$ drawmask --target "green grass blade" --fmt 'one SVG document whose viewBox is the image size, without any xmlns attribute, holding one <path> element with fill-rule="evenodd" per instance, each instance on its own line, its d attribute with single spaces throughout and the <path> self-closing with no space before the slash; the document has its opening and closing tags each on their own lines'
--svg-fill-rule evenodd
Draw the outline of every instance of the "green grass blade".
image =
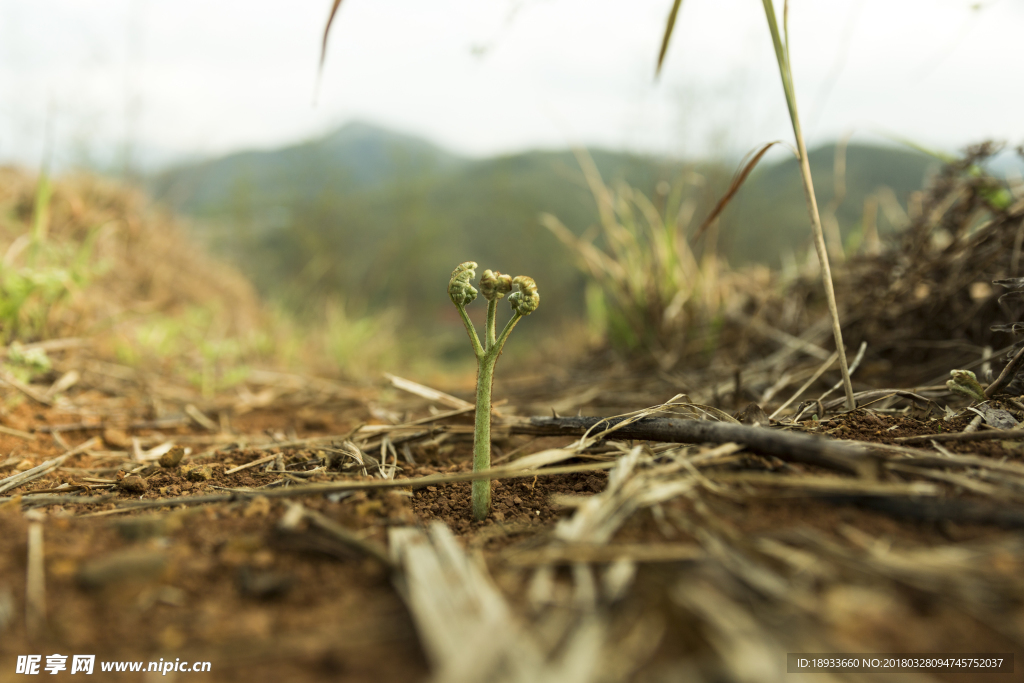
<svg viewBox="0 0 1024 683">
<path fill-rule="evenodd" d="M 785 97 L 790 114 L 791 122 L 793 126 L 795 135 L 800 139 L 801 135 L 797 112 L 795 94 L 789 62 L 788 53 L 788 46 L 784 43 L 780 34 L 772 0 L 763 0 L 763 4 L 770 31 L 783 85 Z"/>
</svg>

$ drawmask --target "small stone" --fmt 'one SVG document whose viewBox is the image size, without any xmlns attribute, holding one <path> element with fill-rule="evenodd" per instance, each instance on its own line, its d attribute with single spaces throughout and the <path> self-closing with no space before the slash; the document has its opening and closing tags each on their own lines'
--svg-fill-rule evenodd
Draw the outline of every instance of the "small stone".
<svg viewBox="0 0 1024 683">
<path fill-rule="evenodd" d="M 522 504 L 522 500 L 519 496 L 515 496 L 512 500 L 513 504 L 517 505 L 521 505 Z"/>
<path fill-rule="evenodd" d="M 130 475 L 123 479 L 120 484 L 122 490 L 132 493 L 140 493 L 145 492 L 148 488 L 148 483 L 141 477 L 137 475 Z"/>
<path fill-rule="evenodd" d="M 211 465 L 202 465 L 189 468 L 185 473 L 185 475 L 188 480 L 195 482 L 209 481 L 213 476 L 213 471 Z"/>
<path fill-rule="evenodd" d="M 184 448 L 180 446 L 175 446 L 169 451 L 161 456 L 158 461 L 159 465 L 164 468 L 173 468 L 178 466 L 185 454 Z"/>
<path fill-rule="evenodd" d="M 736 416 L 742 424 L 769 426 L 770 421 L 767 415 L 761 407 L 756 403 L 751 402 Z"/>
<path fill-rule="evenodd" d="M 104 442 L 110 446 L 117 448 L 129 448 L 131 444 L 130 438 L 124 430 L 116 428 L 107 428 L 103 430 L 102 438 Z"/>
<path fill-rule="evenodd" d="M 492 516 L 496 522 L 502 522 L 505 520 L 505 516 L 504 512 L 499 511 L 495 511 Z"/>
</svg>

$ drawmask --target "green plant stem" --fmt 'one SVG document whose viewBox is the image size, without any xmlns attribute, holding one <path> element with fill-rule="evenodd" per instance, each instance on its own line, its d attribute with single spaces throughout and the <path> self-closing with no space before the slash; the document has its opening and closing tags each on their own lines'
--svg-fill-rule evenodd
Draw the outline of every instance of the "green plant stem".
<svg viewBox="0 0 1024 683">
<path fill-rule="evenodd" d="M 491 391 L 493 383 L 493 373 L 496 357 L 489 353 L 478 359 L 477 394 L 474 435 L 474 448 L 473 471 L 478 472 L 490 468 Z M 472 482 L 472 514 L 474 521 L 481 521 L 486 518 L 490 508 L 491 488 L 490 478 Z"/>
<path fill-rule="evenodd" d="M 474 349 L 474 352 L 478 359 L 482 357 L 484 353 L 484 350 L 481 344 L 475 329 L 466 311 L 464 306 L 457 306 L 458 310 L 471 341 Z"/>
<path fill-rule="evenodd" d="M 476 397 L 473 470 L 477 472 L 491 468 L 490 452 L 491 402 L 494 368 L 504 345 L 514 327 L 523 316 L 515 312 L 497 339 L 494 333 L 494 300 L 489 303 L 486 337 L 488 341 L 487 349 L 477 353 L 478 367 Z M 490 508 L 491 484 L 489 478 L 472 482 L 472 513 L 474 521 L 480 521 L 486 518 Z M 472 340 L 476 335 L 466 315 L 468 329 Z M 473 346 L 478 347 L 478 341 Z"/>
<path fill-rule="evenodd" d="M 495 342 L 497 350 L 494 358 L 495 362 L 500 354 L 503 347 L 509 336 L 516 325 L 523 317 L 517 313 L 514 313 L 512 318 L 509 321 Z"/>
<path fill-rule="evenodd" d="M 498 299 L 496 297 L 488 301 L 487 317 L 486 324 L 484 348 L 487 351 L 493 348 L 496 342 L 495 332 L 496 322 L 496 312 Z"/>
</svg>

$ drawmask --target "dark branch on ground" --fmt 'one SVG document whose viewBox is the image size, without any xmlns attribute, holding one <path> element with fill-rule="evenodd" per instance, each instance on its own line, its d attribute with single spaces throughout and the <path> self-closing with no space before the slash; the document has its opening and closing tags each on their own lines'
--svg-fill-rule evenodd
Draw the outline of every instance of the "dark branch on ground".
<svg viewBox="0 0 1024 683">
<path fill-rule="evenodd" d="M 836 442 L 822 437 L 752 426 L 700 420 L 686 420 L 670 418 L 644 418 L 613 431 L 605 438 L 680 443 L 739 443 L 753 451 L 774 456 L 785 461 L 809 464 L 854 475 L 869 474 L 875 461 L 867 449 L 853 444 Z M 591 433 L 596 433 L 623 422 L 623 418 L 571 417 L 534 417 L 510 425 L 512 432 L 540 435 L 557 435 L 578 436 L 597 426 Z"/>
</svg>

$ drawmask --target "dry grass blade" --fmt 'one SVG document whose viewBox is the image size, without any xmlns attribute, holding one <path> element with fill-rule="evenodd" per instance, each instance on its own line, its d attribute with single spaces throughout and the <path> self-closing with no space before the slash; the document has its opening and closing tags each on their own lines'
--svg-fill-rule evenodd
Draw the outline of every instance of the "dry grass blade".
<svg viewBox="0 0 1024 683">
<path fill-rule="evenodd" d="M 480 568 L 470 562 L 446 527 L 436 522 L 430 529 L 430 537 L 417 529 L 399 528 L 390 530 L 390 547 L 395 564 L 403 568 L 399 584 L 417 625 L 437 681 L 466 681 L 490 679 L 502 668 L 537 669 L 542 661 L 541 652 L 526 636 L 504 599 Z"/>
<path fill-rule="evenodd" d="M 326 57 L 327 44 L 330 30 L 342 0 L 333 0 L 331 9 L 325 27 L 322 42 L 322 46 L 318 72 L 322 73 Z"/>
<path fill-rule="evenodd" d="M 390 531 L 390 544 L 395 563 L 403 568 L 397 582 L 415 620 L 433 669 L 432 680 L 447 683 L 473 683 L 484 680 L 496 683 L 562 683 L 587 683 L 598 680 L 602 649 L 607 646 L 603 621 L 592 609 L 585 612 L 565 638 L 560 648 L 561 656 L 550 661 L 533 630 L 521 622 L 481 565 L 474 562 L 464 553 L 455 537 L 442 523 L 436 522 L 429 527 L 429 536 L 415 528 L 395 528 Z"/>
<path fill-rule="evenodd" d="M 580 439 L 569 447 L 545 450 L 522 457 L 510 463 L 507 467 L 511 469 L 533 469 L 563 461 L 575 457 L 601 439 L 609 439 L 609 435 L 638 421 L 668 410 L 673 407 L 688 407 L 692 404 L 680 404 L 675 402 L 685 395 L 678 394 L 667 402 L 630 413 L 593 421 L 583 432 Z M 602 431 L 595 431 L 602 427 Z M 725 414 L 728 419 L 733 419 Z"/>
<path fill-rule="evenodd" d="M 0 382 L 8 385 L 18 390 L 41 405 L 50 406 L 54 405 L 52 401 L 29 385 L 21 381 L 8 372 L 0 369 Z"/>
<path fill-rule="evenodd" d="M 769 420 L 773 419 L 781 412 L 806 391 L 835 361 L 838 357 L 838 353 L 834 352 L 796 392 L 786 401 L 782 404 L 769 416 Z"/>
<path fill-rule="evenodd" d="M 241 465 L 225 470 L 224 474 L 227 475 L 233 474 L 238 472 L 273 460 L 281 456 L 277 452 L 269 455 L 262 457 Z"/>
<path fill-rule="evenodd" d="M 656 78 L 660 74 L 674 28 L 679 10 L 683 0 L 673 0 L 673 4 L 667 21 L 665 30 L 658 57 L 656 69 Z"/>
<path fill-rule="evenodd" d="M 613 563 L 627 561 L 635 563 L 679 562 L 700 560 L 706 558 L 706 552 L 694 544 L 670 544 L 662 543 L 640 544 L 619 544 L 597 545 L 588 543 L 548 546 L 534 550 L 514 550 L 503 554 L 502 559 L 510 565 L 521 566 L 566 565 L 577 563 Z"/>
<path fill-rule="evenodd" d="M 739 190 L 749 175 L 767 152 L 776 144 L 781 144 L 781 141 L 773 141 L 762 146 L 749 160 L 741 161 L 741 168 L 734 177 L 727 191 L 717 203 L 712 211 L 695 232 L 691 240 L 696 242 L 713 222 L 723 211 Z"/>
<path fill-rule="evenodd" d="M 943 442 L 960 442 L 994 440 L 1016 441 L 1024 439 L 1024 431 L 1017 429 L 1008 430 L 998 429 L 987 431 L 979 431 L 952 433 L 940 433 L 899 437 L 893 438 L 896 443 L 926 443 L 930 441 Z"/>
<path fill-rule="evenodd" d="M 920 467 L 952 468 L 957 467 L 996 471 L 1004 481 L 1016 477 L 1024 478 L 1024 465 L 1013 462 L 1006 462 L 989 458 L 975 456 L 952 454 L 939 456 L 930 451 L 902 446 L 893 446 L 882 444 L 870 444 L 870 448 L 907 456 L 896 461 L 902 465 Z"/>
<path fill-rule="evenodd" d="M 415 382 L 388 373 L 384 373 L 386 378 L 391 382 L 394 387 L 424 398 L 444 404 L 456 410 L 471 410 L 476 408 L 473 404 L 448 394 Z"/>
<path fill-rule="evenodd" d="M 77 447 L 61 455 L 46 461 L 34 467 L 0 480 L 0 493 L 4 492 L 22 485 L 28 482 L 41 477 L 60 466 L 66 459 L 96 446 L 100 441 L 97 437 L 93 437 Z"/>
<path fill-rule="evenodd" d="M 867 342 L 862 342 L 858 350 L 858 352 L 849 368 L 848 374 L 851 375 L 856 371 L 864 357 L 867 347 Z M 818 401 L 822 401 L 832 393 L 840 388 L 843 384 L 843 380 L 840 380 L 818 398 Z M 856 400 L 857 396 L 855 393 L 854 397 Z"/>
<path fill-rule="evenodd" d="M 223 489 L 223 493 L 137 500 L 123 500 L 113 509 L 83 514 L 79 516 L 101 516 L 135 510 L 157 507 L 191 506 L 221 503 L 258 496 L 270 498 L 295 498 L 347 491 L 399 488 L 416 488 L 487 479 L 531 478 L 581 472 L 590 472 L 611 469 L 615 462 L 600 462 L 529 470 L 509 468 L 494 468 L 477 472 L 467 472 L 454 474 L 432 475 L 415 478 L 345 481 L 325 483 L 298 484 L 286 487 L 250 489 L 240 488 Z M 97 497 L 93 499 L 77 498 L 80 503 L 107 502 L 107 497 Z M 60 502 L 68 502 L 66 496 L 59 496 Z M 14 498 L 0 498 L 0 503 L 6 502 Z M 48 495 L 38 497 L 49 501 Z M 41 503 L 35 499 L 33 503 Z"/>
<path fill-rule="evenodd" d="M 813 496 L 844 495 L 870 497 L 932 497 L 940 495 L 941 491 L 938 487 L 927 482 L 895 483 L 866 481 L 861 479 L 815 476 L 767 474 L 752 472 L 731 474 L 720 474 L 715 477 L 714 482 L 768 487 L 785 490 L 792 495 L 809 495 Z"/>
<path fill-rule="evenodd" d="M 680 581 L 671 594 L 673 602 L 699 618 L 699 622 L 710 632 L 710 640 L 717 651 L 724 670 L 721 680 L 729 680 L 747 683 L 780 683 L 787 677 L 776 664 L 779 652 L 784 652 L 789 648 L 778 641 L 750 611 L 748 607 L 733 599 L 709 582 L 698 585 Z"/>
<path fill-rule="evenodd" d="M 0 426 L 0 433 L 11 435 L 28 441 L 35 441 L 36 437 L 34 434 L 20 430 L 4 426 Z"/>
<path fill-rule="evenodd" d="M 184 409 L 184 412 L 198 424 L 204 428 L 212 432 L 219 432 L 219 425 L 211 420 L 205 415 L 195 406 L 191 404 L 187 404 Z"/>
<path fill-rule="evenodd" d="M 43 525 L 39 522 L 31 522 L 28 531 L 28 550 L 26 584 L 26 628 L 31 637 L 38 636 L 46 625 L 46 599 L 43 536 Z"/>
<path fill-rule="evenodd" d="M 798 151 L 798 156 L 808 209 L 812 223 L 815 247 L 821 267 L 822 281 L 831 318 L 836 347 L 840 355 L 840 362 L 848 409 L 853 410 L 856 405 L 845 352 L 826 245 L 811 174 L 806 147 L 799 120 L 788 50 L 788 29 L 785 44 L 780 35 L 776 19 L 772 0 L 762 0 L 772 38 Z M 788 2 L 785 11 L 788 13 Z"/>
<path fill-rule="evenodd" d="M 365 539 L 337 522 L 318 512 L 307 508 L 298 503 L 293 503 L 286 517 L 296 518 L 301 516 L 316 526 L 332 535 L 344 544 L 360 552 L 377 560 L 387 567 L 393 567 L 392 559 L 383 547 L 377 542 Z"/>
</svg>

